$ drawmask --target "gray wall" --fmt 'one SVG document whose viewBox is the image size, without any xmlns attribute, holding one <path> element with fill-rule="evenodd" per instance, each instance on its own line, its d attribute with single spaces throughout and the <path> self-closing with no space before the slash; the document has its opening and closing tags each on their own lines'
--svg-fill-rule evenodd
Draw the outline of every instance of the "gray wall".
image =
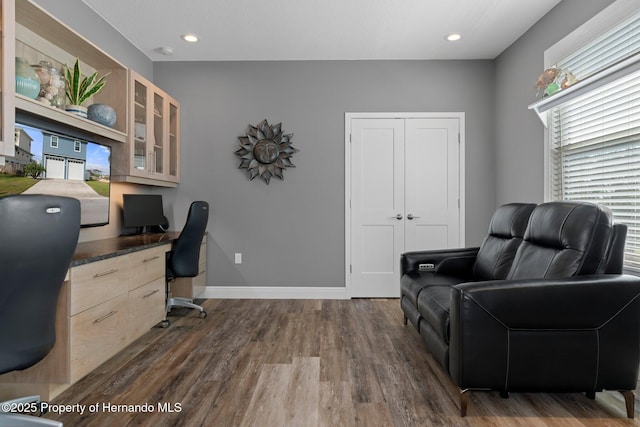
<svg viewBox="0 0 640 427">
<path fill-rule="evenodd" d="M 495 61 L 496 65 L 496 199 L 498 205 L 509 202 L 520 201 L 542 202 L 544 198 L 544 127 L 534 112 L 528 110 L 528 106 L 536 100 L 535 82 L 544 69 L 544 51 L 609 5 L 613 0 L 564 0 L 551 11 L 517 41 L 501 54 Z"/>
<path fill-rule="evenodd" d="M 207 199 L 213 206 L 208 259 L 209 285 L 297 286 L 342 286 L 344 281 L 344 113 L 364 111 L 449 111 L 466 113 L 466 230 L 468 246 L 480 244 L 495 205 L 511 201 L 543 201 L 543 126 L 527 107 L 535 98 L 534 82 L 543 69 L 543 51 L 612 2 L 612 0 L 565 0 L 494 61 L 285 62 L 153 63 L 79 0 L 36 0 L 39 4 L 120 61 L 153 80 L 182 103 L 182 183 L 177 190 L 157 190 L 142 186 L 115 184 L 112 190 L 111 225 L 82 231 L 81 240 L 91 240 L 119 234 L 119 205 L 122 192 L 161 192 L 165 197 L 165 209 L 174 228 L 179 229 L 184 222 L 189 201 Z M 259 181 L 249 182 L 245 171 L 237 169 L 237 137 L 245 133 L 248 123 L 256 124 L 264 118 L 284 124 L 285 131 L 295 133 L 293 145 L 301 150 L 293 159 L 298 168 L 286 169 L 284 181 L 275 181 L 268 186 Z M 233 252 L 243 252 L 244 263 L 238 266 L 233 264 Z"/>
<path fill-rule="evenodd" d="M 344 112 L 424 111 L 429 112 L 466 112 L 466 224 L 467 244 L 480 244 L 495 205 L 494 100 L 494 61 L 309 61 L 304 62 L 167 62 L 154 64 L 155 82 L 182 103 L 182 160 L 181 183 L 177 191 L 163 191 L 166 202 L 175 206 L 172 225 L 179 229 L 186 218 L 186 206 L 191 200 L 202 199 L 210 202 L 214 214 L 209 227 L 208 284 L 224 286 L 344 286 L 344 188 Z M 293 158 L 296 168 L 285 169 L 284 181 L 274 180 L 268 186 L 260 180 L 249 181 L 245 170 L 240 170 L 234 151 L 239 148 L 238 137 L 246 132 L 248 124 L 256 124 L 265 118 L 271 123 L 283 122 L 284 131 L 294 133 L 293 146 L 301 150 Z M 243 253 L 243 265 L 233 265 L 234 252 Z M 426 191 L 439 183 L 424 183 Z"/>
</svg>

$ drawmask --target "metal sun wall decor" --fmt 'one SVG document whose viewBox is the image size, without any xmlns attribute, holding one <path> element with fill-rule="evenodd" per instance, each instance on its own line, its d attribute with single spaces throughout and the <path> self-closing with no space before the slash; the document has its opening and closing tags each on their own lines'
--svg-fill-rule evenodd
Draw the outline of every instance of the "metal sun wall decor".
<svg viewBox="0 0 640 427">
<path fill-rule="evenodd" d="M 250 125 L 246 136 L 242 136 L 238 137 L 240 142 L 241 148 L 234 152 L 241 158 L 240 169 L 247 168 L 251 180 L 259 176 L 268 185 L 273 176 L 283 181 L 283 172 L 286 167 L 296 167 L 291 161 L 291 156 L 299 150 L 291 146 L 293 134 L 283 134 L 282 129 L 282 122 L 271 126 L 265 119 L 256 126 Z"/>
</svg>

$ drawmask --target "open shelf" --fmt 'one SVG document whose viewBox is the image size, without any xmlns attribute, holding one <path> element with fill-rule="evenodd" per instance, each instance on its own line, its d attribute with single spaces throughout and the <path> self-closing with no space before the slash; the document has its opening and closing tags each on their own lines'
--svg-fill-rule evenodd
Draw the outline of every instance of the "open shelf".
<svg viewBox="0 0 640 427">
<path fill-rule="evenodd" d="M 80 61 L 81 70 L 85 76 L 97 70 L 100 75 L 107 75 L 105 88 L 85 102 L 85 106 L 95 103 L 109 104 L 116 111 L 117 121 L 113 129 L 87 119 L 80 118 L 64 111 L 18 94 L 14 95 L 16 112 L 28 114 L 57 125 L 66 126 L 90 135 L 95 135 L 116 142 L 125 143 L 127 139 L 127 92 L 128 72 L 127 68 L 96 46 L 84 38 L 36 4 L 28 0 L 15 0 L 15 53 L 31 64 L 36 64 L 43 60 L 51 63 L 55 66 L 72 65 L 77 57 Z"/>
<path fill-rule="evenodd" d="M 123 132 L 105 126 L 93 121 L 76 116 L 60 109 L 54 108 L 36 100 L 30 99 L 19 94 L 15 95 L 15 106 L 17 111 L 21 111 L 28 114 L 33 115 L 94 135 L 103 137 L 113 141 L 124 143 L 127 139 L 127 135 Z"/>
</svg>

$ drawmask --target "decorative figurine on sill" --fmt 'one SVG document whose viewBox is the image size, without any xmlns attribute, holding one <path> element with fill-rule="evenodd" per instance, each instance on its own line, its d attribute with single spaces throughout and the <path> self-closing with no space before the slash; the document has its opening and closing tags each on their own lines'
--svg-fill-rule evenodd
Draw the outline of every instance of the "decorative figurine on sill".
<svg viewBox="0 0 640 427">
<path fill-rule="evenodd" d="M 536 86 L 537 91 L 536 96 L 537 98 L 542 91 L 543 97 L 552 95 L 560 90 L 565 89 L 577 82 L 575 76 L 569 71 L 554 67 L 545 70 L 537 79 Z"/>
</svg>

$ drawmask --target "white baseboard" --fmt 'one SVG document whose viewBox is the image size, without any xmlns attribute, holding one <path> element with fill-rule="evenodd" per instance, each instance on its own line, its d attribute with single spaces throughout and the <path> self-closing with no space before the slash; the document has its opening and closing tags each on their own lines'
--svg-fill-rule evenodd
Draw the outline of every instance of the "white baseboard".
<svg viewBox="0 0 640 427">
<path fill-rule="evenodd" d="M 227 286 L 207 286 L 199 298 L 226 299 L 348 299 L 346 295 L 346 288 L 342 287 L 260 287 Z"/>
</svg>

